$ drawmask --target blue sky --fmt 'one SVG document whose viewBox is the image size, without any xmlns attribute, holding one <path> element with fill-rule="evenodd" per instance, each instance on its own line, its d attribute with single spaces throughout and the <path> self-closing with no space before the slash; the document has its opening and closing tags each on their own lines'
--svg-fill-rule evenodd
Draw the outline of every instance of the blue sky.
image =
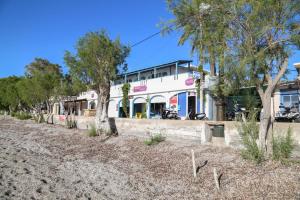
<svg viewBox="0 0 300 200">
<path fill-rule="evenodd" d="M 99 30 L 105 28 L 112 38 L 120 37 L 122 42 L 129 45 L 133 44 L 158 31 L 159 31 L 158 23 L 172 18 L 172 16 L 168 11 L 164 0 L 128 0 L 124 1 L 116 0 L 10 0 L 0 0 L 0 77 L 5 77 L 11 75 L 23 75 L 25 65 L 30 63 L 36 57 L 46 58 L 54 63 L 60 64 L 67 73 L 67 68 L 63 61 L 63 57 L 65 50 L 74 51 L 74 47 L 79 37 L 83 36 L 86 32 Z M 182 46 L 177 45 L 179 34 L 175 32 L 169 35 L 163 37 L 159 35 L 133 48 L 127 62 L 130 71 L 179 59 L 192 59 L 196 65 L 197 61 L 194 56 L 191 56 L 189 44 Z M 299 52 L 290 59 L 290 68 L 292 69 L 292 63 L 296 62 L 300 62 L 300 54 Z"/>
</svg>

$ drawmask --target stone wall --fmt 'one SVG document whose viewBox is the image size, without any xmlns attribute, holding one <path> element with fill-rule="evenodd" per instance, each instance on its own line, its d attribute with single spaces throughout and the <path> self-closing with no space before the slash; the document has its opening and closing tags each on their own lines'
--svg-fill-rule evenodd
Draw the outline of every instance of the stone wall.
<svg viewBox="0 0 300 200">
<path fill-rule="evenodd" d="M 211 143 L 219 146 L 222 145 L 230 146 L 234 148 L 241 148 L 241 142 L 240 137 L 238 133 L 238 123 L 229 121 L 224 122 L 202 121 L 190 120 L 192 121 L 184 120 L 170 120 L 150 119 L 152 120 L 144 119 L 135 119 L 115 118 L 115 122 L 119 133 L 124 134 L 138 134 L 142 135 L 149 134 L 162 134 L 168 137 L 174 137 L 178 138 L 191 139 L 197 141 L 202 144 L 205 143 Z M 275 134 L 286 134 L 289 127 L 291 127 L 293 131 L 293 137 L 298 145 L 300 146 L 300 123 L 275 123 L 274 126 Z M 73 117 L 77 124 L 77 128 L 82 129 L 89 129 L 94 123 L 94 117 L 73 116 Z M 212 137 L 212 129 L 214 125 L 224 125 L 224 138 L 220 138 Z M 54 115 L 53 120 L 55 124 L 65 125 L 65 115 Z"/>
</svg>

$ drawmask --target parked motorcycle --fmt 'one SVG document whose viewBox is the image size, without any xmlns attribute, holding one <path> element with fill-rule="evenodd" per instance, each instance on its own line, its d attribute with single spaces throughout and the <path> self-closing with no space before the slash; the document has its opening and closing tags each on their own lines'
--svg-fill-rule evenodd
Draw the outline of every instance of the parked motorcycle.
<svg viewBox="0 0 300 200">
<path fill-rule="evenodd" d="M 242 119 L 242 118 L 247 116 L 247 113 L 245 108 L 241 107 L 241 105 L 239 104 L 235 104 L 232 111 L 226 112 L 226 115 L 225 113 L 227 120 L 228 120 L 232 121 L 238 119 Z"/>
<path fill-rule="evenodd" d="M 285 106 L 281 104 L 279 107 L 281 110 L 276 113 L 275 116 L 275 121 L 280 122 L 300 122 L 300 113 L 298 111 L 298 104 L 296 104 L 290 107 L 285 107 Z"/>
<path fill-rule="evenodd" d="M 188 119 L 193 120 L 208 120 L 208 118 L 207 118 L 205 113 L 195 113 L 192 111 L 190 111 L 188 115 Z"/>
<path fill-rule="evenodd" d="M 180 119 L 178 116 L 177 112 L 175 111 L 170 110 L 166 109 L 164 111 L 163 109 L 162 115 L 162 119 Z"/>
</svg>

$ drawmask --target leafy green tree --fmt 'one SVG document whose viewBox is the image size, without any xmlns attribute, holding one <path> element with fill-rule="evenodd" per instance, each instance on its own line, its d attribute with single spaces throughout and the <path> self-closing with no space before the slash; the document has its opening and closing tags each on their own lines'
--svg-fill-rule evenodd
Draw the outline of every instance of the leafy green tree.
<svg viewBox="0 0 300 200">
<path fill-rule="evenodd" d="M 45 92 L 37 80 L 38 79 L 32 78 L 24 78 L 16 84 L 17 89 L 21 99 L 28 108 L 36 114 L 37 120 L 40 123 L 42 119 L 42 109 L 44 105 L 45 99 Z"/>
<path fill-rule="evenodd" d="M 193 45 L 199 54 L 204 54 L 203 49 L 196 47 L 203 45 L 207 46 L 209 56 L 214 55 L 219 66 L 219 73 L 224 78 L 220 85 L 220 90 L 230 93 L 233 89 L 236 90 L 243 86 L 254 85 L 261 99 L 263 110 L 260 120 L 259 135 L 259 148 L 265 156 L 270 156 L 272 149 L 272 136 L 270 132 L 270 128 L 273 122 L 271 115 L 271 97 L 278 83 L 285 73 L 288 66 L 288 59 L 293 49 L 300 47 L 300 27 L 299 23 L 300 7 L 300 0 L 235 0 L 231 1 L 221 0 L 210 0 L 206 1 L 198 0 L 168 0 L 169 5 L 175 16 L 175 23 L 178 29 L 183 29 L 185 38 L 190 39 Z M 215 28 L 215 34 L 206 37 L 213 37 L 214 43 L 208 43 L 214 45 L 214 47 L 209 47 L 205 35 L 212 33 L 212 24 Z M 208 18 L 202 17 L 204 10 L 207 14 Z M 198 18 L 200 23 L 196 23 Z M 212 52 L 209 48 L 214 48 Z"/>
<path fill-rule="evenodd" d="M 37 99 L 30 100 L 31 103 L 37 101 L 35 100 L 40 100 L 41 102 L 37 103 L 45 103 L 47 108 L 48 115 L 51 111 L 51 107 L 61 93 L 61 86 L 63 75 L 61 69 L 61 68 L 58 64 L 54 64 L 50 62 L 46 59 L 40 58 L 36 58 L 33 62 L 26 66 L 26 70 L 25 74 L 27 79 L 28 79 L 32 79 L 30 81 L 28 80 L 27 83 L 36 84 L 32 86 L 37 89 L 38 89 L 39 93 Z M 32 98 L 36 98 L 37 96 L 32 94 Z M 25 98 L 28 102 L 29 101 L 27 97 Z"/>
<path fill-rule="evenodd" d="M 170 21 L 176 29 L 183 31 L 179 40 L 179 44 L 181 45 L 190 40 L 192 53 L 196 52 L 199 56 L 200 65 L 199 67 L 203 69 L 204 64 L 209 64 L 210 68 L 210 76 L 212 77 L 216 76 L 216 72 L 218 68 L 219 82 L 216 88 L 212 88 L 212 93 L 214 94 L 217 105 L 217 120 L 224 120 L 224 93 L 222 89 L 223 81 L 223 75 L 226 44 L 227 25 L 223 23 L 225 20 L 224 18 L 226 11 L 230 6 L 229 2 L 216 0 L 167 0 L 169 10 L 175 15 L 175 19 Z"/>
<path fill-rule="evenodd" d="M 110 134 L 113 132 L 108 117 L 108 110 L 110 95 L 110 91 L 111 81 L 115 80 L 120 69 L 120 67 L 124 62 L 129 53 L 129 47 L 122 45 L 118 38 L 114 41 L 110 39 L 106 32 L 102 30 L 99 32 L 89 32 L 83 37 L 79 39 L 76 47 L 77 53 L 73 56 L 68 50 L 65 54 L 64 59 L 70 70 L 70 73 L 74 80 L 78 80 L 85 84 L 90 88 L 95 90 L 98 95 L 98 99 L 95 122 L 96 126 L 97 134 Z"/>
<path fill-rule="evenodd" d="M 9 77 L 0 79 L 0 109 L 7 110 L 8 110 L 11 112 L 15 112 L 18 108 L 21 103 L 21 100 L 18 93 L 16 85 L 22 78 L 14 76 Z"/>
<path fill-rule="evenodd" d="M 234 61 L 227 64 L 234 64 L 233 71 L 237 71 L 236 76 L 256 86 L 256 89 L 259 94 L 263 108 L 260 121 L 259 138 L 259 146 L 264 155 L 269 157 L 272 153 L 272 135 L 270 128 L 274 119 L 271 118 L 271 97 L 276 87 L 280 80 L 286 72 L 288 65 L 288 61 L 293 49 L 300 47 L 300 26 L 298 18 L 300 14 L 300 0 L 286 0 L 282 1 L 270 0 L 266 0 L 256 1 L 253 0 L 249 1 L 238 1 L 235 5 L 233 13 L 234 18 L 231 22 L 231 29 L 232 37 L 230 41 L 231 46 L 230 50 L 235 50 L 235 54 L 229 54 L 229 60 Z M 232 75 L 226 74 L 230 77 Z M 234 79 L 227 79 L 231 81 Z"/>
</svg>

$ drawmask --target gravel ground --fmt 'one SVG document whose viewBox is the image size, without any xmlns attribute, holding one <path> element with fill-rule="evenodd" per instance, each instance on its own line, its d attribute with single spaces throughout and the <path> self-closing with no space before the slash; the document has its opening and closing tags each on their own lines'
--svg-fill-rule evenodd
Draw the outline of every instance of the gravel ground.
<svg viewBox="0 0 300 200">
<path fill-rule="evenodd" d="M 121 135 L 102 142 L 99 137 L 87 137 L 84 131 L 66 129 L 60 126 L 41 124 L 36 124 L 32 121 L 21 121 L 10 118 L 0 117 L 0 199 L 147 199 L 300 199 L 300 166 L 296 164 L 287 166 L 272 162 L 265 163 L 261 166 L 242 160 L 237 152 L 229 148 L 220 148 L 207 145 L 198 145 L 192 142 L 184 141 L 166 141 L 154 146 L 147 146 L 143 144 L 143 139 L 132 135 Z M 196 163 L 198 167 L 208 160 L 206 165 L 200 169 L 196 179 L 193 179 L 191 161 L 191 149 L 195 150 Z M 220 179 L 221 185 L 220 192 L 216 189 L 213 177 L 213 170 L 214 166 L 219 174 L 223 174 Z"/>
</svg>

